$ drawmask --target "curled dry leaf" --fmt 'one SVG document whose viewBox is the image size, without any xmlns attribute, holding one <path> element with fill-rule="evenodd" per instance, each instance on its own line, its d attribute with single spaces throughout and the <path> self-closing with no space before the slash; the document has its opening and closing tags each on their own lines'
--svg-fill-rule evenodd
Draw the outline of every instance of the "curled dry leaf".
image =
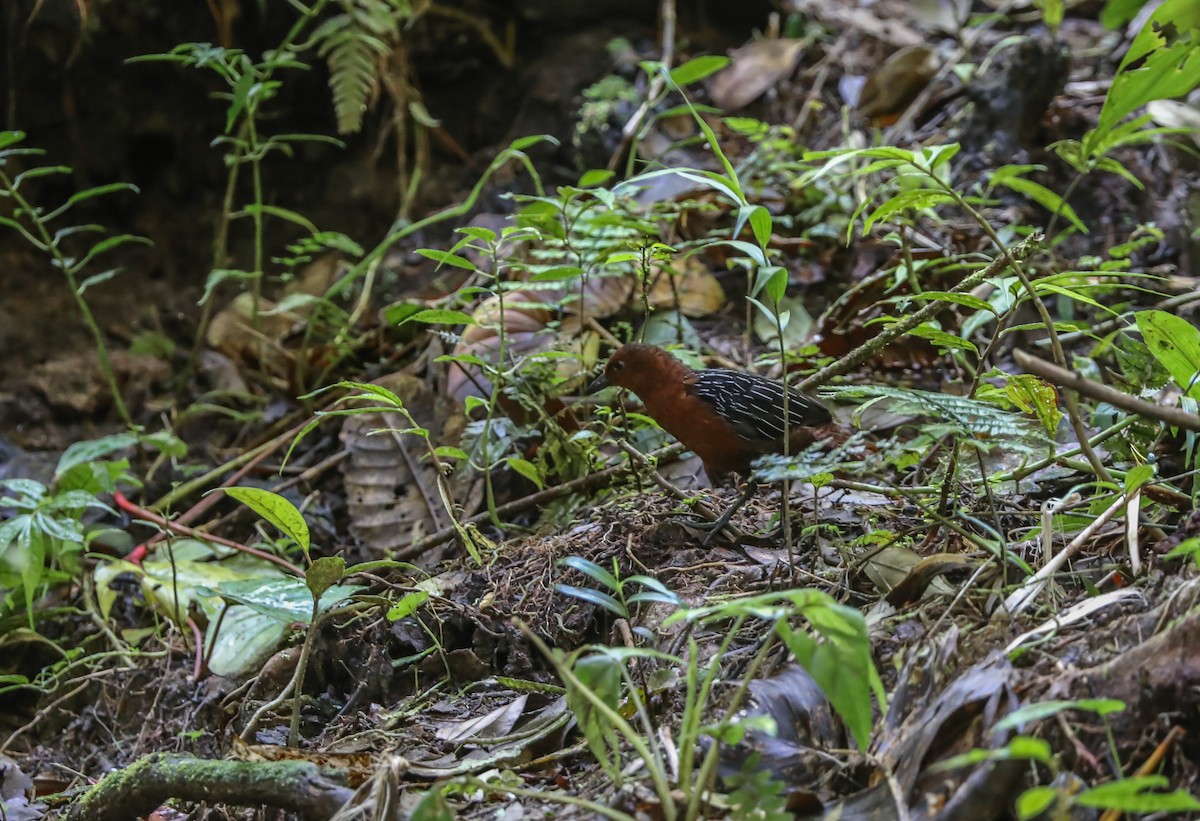
<svg viewBox="0 0 1200 821">
<path fill-rule="evenodd" d="M 498 361 L 501 345 L 500 330 L 503 326 L 505 356 L 510 365 L 529 355 L 558 347 L 561 340 L 578 333 L 581 326 L 577 319 L 560 324 L 556 332 L 548 327 L 555 314 L 550 308 L 541 306 L 561 298 L 561 292 L 550 292 L 518 290 L 485 300 L 472 315 L 477 324 L 466 327 L 454 349 L 454 355 L 473 356 L 492 364 Z M 452 362 L 449 367 L 447 377 L 447 393 L 461 404 L 468 396 L 489 397 L 492 389 L 491 382 L 479 366 L 468 363 Z M 565 357 L 560 364 L 560 374 L 566 379 L 584 371 L 579 363 Z"/>
<path fill-rule="evenodd" d="M 256 323 L 253 294 L 246 292 L 240 293 L 215 315 L 206 332 L 206 340 L 210 346 L 237 362 L 255 361 L 271 376 L 282 378 L 290 377 L 295 357 L 285 343 L 303 324 L 311 312 L 315 301 L 324 295 L 335 279 L 339 263 L 339 256 L 330 252 L 310 262 L 285 289 L 279 303 L 260 298 Z"/>
<path fill-rule="evenodd" d="M 934 51 L 926 46 L 910 46 L 897 51 L 877 69 L 868 76 L 857 101 L 856 110 L 861 116 L 878 124 L 887 125 L 899 118 L 936 74 L 939 68 L 939 61 Z"/>
<path fill-rule="evenodd" d="M 428 458 L 428 448 L 419 436 L 400 432 L 409 424 L 400 414 L 369 413 L 346 417 L 340 436 L 350 456 L 342 468 L 352 532 L 371 553 L 383 553 L 451 524 L 437 484 L 437 471 Z M 457 445 L 465 419 L 450 403 L 440 402 L 420 379 L 400 372 L 375 381 L 399 396 L 417 423 L 429 431 L 432 445 Z M 467 477 L 467 471 L 458 471 L 448 480 L 451 499 L 467 516 L 475 512 L 481 499 L 479 483 Z"/>
<path fill-rule="evenodd" d="M 726 302 L 724 291 L 714 275 L 698 256 L 676 258 L 668 265 L 652 265 L 645 301 L 655 310 L 675 310 L 691 318 L 707 316 L 719 310 Z M 583 307 L 589 317 L 600 318 L 611 317 L 624 310 L 640 309 L 642 304 L 641 286 L 634 276 L 598 277 L 590 283 L 583 300 Z"/>
<path fill-rule="evenodd" d="M 794 71 L 803 52 L 804 41 L 799 39 L 765 39 L 749 43 L 732 52 L 730 65 L 715 76 L 711 89 L 711 96 L 716 105 L 726 111 L 734 111 L 754 101 Z"/>
</svg>

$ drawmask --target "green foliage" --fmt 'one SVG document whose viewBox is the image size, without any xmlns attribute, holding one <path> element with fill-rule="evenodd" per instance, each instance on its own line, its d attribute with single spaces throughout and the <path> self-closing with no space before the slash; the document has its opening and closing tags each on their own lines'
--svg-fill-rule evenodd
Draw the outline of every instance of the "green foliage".
<svg viewBox="0 0 1200 821">
<path fill-rule="evenodd" d="M 309 557 L 310 537 L 307 525 L 299 511 L 286 498 L 265 489 L 250 487 L 230 487 L 221 489 L 228 495 L 244 504 L 280 530 L 300 547 L 307 560 Z"/>
<path fill-rule="evenodd" d="M 117 411 L 126 425 L 133 425 L 113 372 L 103 334 L 84 296 L 86 289 L 111 279 L 120 269 L 113 268 L 81 278 L 96 259 L 128 243 L 150 244 L 148 239 L 130 234 L 108 236 L 105 228 L 99 224 L 61 225 L 60 220 L 77 205 L 121 191 L 137 191 L 135 186 L 124 183 L 113 183 L 92 187 L 72 194 L 60 205 L 48 209 L 34 204 L 27 196 L 28 183 L 39 178 L 69 174 L 71 169 L 64 166 L 36 166 L 13 172 L 13 168 L 28 158 L 42 155 L 41 149 L 16 147 L 26 135 L 18 131 L 0 131 L 0 199 L 12 200 L 11 217 L 0 213 L 0 226 L 13 230 L 63 272 L 80 313 L 90 332 Z"/>
<path fill-rule="evenodd" d="M 313 39 L 318 42 L 317 53 L 328 61 L 330 72 L 329 84 L 333 95 L 339 133 L 356 133 L 361 129 L 363 115 L 370 101 L 377 93 L 381 67 L 387 54 L 391 51 L 403 21 L 412 16 L 410 0 L 338 0 L 343 12 L 327 20 L 314 32 Z"/>
<path fill-rule="evenodd" d="M 1200 330 L 1183 318 L 1163 311 L 1148 310 L 1138 312 L 1134 315 L 1139 329 L 1150 352 L 1187 396 L 1200 401 Z"/>
<path fill-rule="evenodd" d="M 0 510 L 8 509 L 12 512 L 0 525 L 0 618 L 22 608 L 32 629 L 35 625 L 35 602 L 49 587 L 76 581 L 82 569 L 81 559 L 88 543 L 99 531 L 88 531 L 82 519 L 89 510 L 116 513 L 96 496 L 113 492 L 119 483 L 136 483 L 129 473 L 129 460 L 103 458 L 138 443 L 140 438 L 133 434 L 124 434 L 75 444 L 62 455 L 56 468 L 54 481 L 48 486 L 31 479 L 0 480 Z"/>
<path fill-rule="evenodd" d="M 610 592 L 558 583 L 554 588 L 559 592 L 604 608 L 619 618 L 631 619 L 633 607 L 643 603 L 665 604 L 677 608 L 682 607 L 682 600 L 654 577 L 639 574 L 621 578 L 615 560 L 612 574 L 596 563 L 573 555 L 560 561 L 559 565 L 577 570 L 593 580 Z M 638 626 L 634 628 L 634 632 L 650 639 L 652 635 L 646 628 Z M 630 588 L 639 588 L 637 593 L 628 593 Z"/>
<path fill-rule="evenodd" d="M 839 604 L 827 594 L 817 590 L 805 589 L 752 596 L 678 612 L 667 619 L 665 625 L 678 620 L 706 623 L 719 619 L 751 618 L 770 623 L 801 665 L 815 680 L 830 703 L 846 724 L 860 749 L 866 750 L 872 725 L 871 696 L 875 696 L 882 709 L 885 704 L 885 693 L 872 658 L 865 620 L 859 610 Z M 792 626 L 792 620 L 803 619 L 815 635 Z"/>
<path fill-rule="evenodd" d="M 1024 821 L 1039 815 L 1054 805 L 1056 818 L 1071 816 L 1073 808 L 1084 807 L 1140 813 L 1163 812 L 1184 812 L 1200 810 L 1200 802 L 1184 790 L 1162 791 L 1168 784 L 1167 778 L 1159 775 L 1122 777 L 1115 743 L 1107 717 L 1125 709 L 1125 703 L 1114 699 L 1084 699 L 1035 702 L 1013 711 L 992 726 L 991 733 L 999 733 L 1032 724 L 1068 711 L 1082 711 L 1099 717 L 1106 728 L 1111 759 L 1118 761 L 1116 781 L 1080 790 L 1069 788 L 1059 777 L 1059 764 L 1048 743 L 1043 739 L 1022 735 L 1013 736 L 1004 746 L 992 749 L 978 749 L 940 761 L 934 768 L 939 771 L 975 765 L 988 761 L 1021 760 L 1036 762 L 1052 774 L 1053 785 L 1038 785 L 1024 791 L 1016 800 L 1018 817 Z"/>
<path fill-rule="evenodd" d="M 1064 140 L 1049 146 L 1082 175 L 1098 169 L 1118 174 L 1138 187 L 1142 184 L 1112 155 L 1117 149 L 1140 146 L 1180 132 L 1176 129 L 1145 128 L 1150 119 L 1147 114 L 1124 123 L 1125 117 L 1149 102 L 1183 96 L 1200 84 L 1200 7 L 1191 0 L 1165 0 L 1148 18 L 1119 65 L 1095 126 L 1079 140 Z M 1106 10 L 1110 23 L 1125 16 L 1130 4 L 1122 0 L 1120 9 L 1112 2 Z"/>
<path fill-rule="evenodd" d="M 920 415 L 930 420 L 921 427 L 932 436 L 952 435 L 985 451 L 997 447 L 1031 456 L 1044 455 L 1053 442 L 1028 419 L 985 402 L 951 394 L 881 386 L 855 386 L 828 390 L 832 396 L 853 401 L 857 404 L 856 419 L 877 403 L 885 403 L 892 413 Z"/>
</svg>

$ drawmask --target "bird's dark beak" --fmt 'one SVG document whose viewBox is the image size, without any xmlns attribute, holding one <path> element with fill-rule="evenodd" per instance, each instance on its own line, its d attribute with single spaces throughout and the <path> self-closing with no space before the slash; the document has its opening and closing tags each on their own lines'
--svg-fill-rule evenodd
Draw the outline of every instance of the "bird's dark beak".
<svg viewBox="0 0 1200 821">
<path fill-rule="evenodd" d="M 586 389 L 586 393 L 590 395 L 610 386 L 611 383 L 606 373 L 602 373 L 589 384 Z"/>
</svg>

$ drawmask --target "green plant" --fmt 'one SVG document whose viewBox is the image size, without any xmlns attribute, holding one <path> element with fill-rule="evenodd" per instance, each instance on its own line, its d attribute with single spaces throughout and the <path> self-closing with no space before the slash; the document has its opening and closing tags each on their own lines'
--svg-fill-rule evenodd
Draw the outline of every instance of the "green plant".
<svg viewBox="0 0 1200 821">
<path fill-rule="evenodd" d="M 976 749 L 935 764 L 937 770 L 947 770 L 991 761 L 1022 760 L 1041 765 L 1050 773 L 1050 784 L 1035 786 L 1025 790 L 1016 800 L 1017 816 L 1023 821 L 1050 812 L 1053 817 L 1068 817 L 1075 808 L 1091 808 L 1136 813 L 1193 812 L 1200 810 L 1200 802 L 1185 790 L 1161 791 L 1169 784 L 1165 777 L 1157 775 L 1123 776 L 1117 747 L 1107 716 L 1125 709 L 1124 702 L 1111 699 L 1088 699 L 1071 701 L 1052 701 L 1029 704 L 1007 715 L 991 728 L 991 733 L 1000 733 L 1068 711 L 1077 710 L 1096 715 L 1104 723 L 1110 757 L 1115 764 L 1115 781 L 1079 790 L 1067 788 L 1058 777 L 1061 771 L 1060 763 L 1045 740 L 1025 735 L 1015 736 L 1004 745 L 994 749 Z"/>
<path fill-rule="evenodd" d="M 110 459 L 106 457 L 141 443 L 180 454 L 181 443 L 167 436 L 140 436 L 136 434 L 121 434 L 96 440 L 75 443 L 65 451 L 58 461 L 52 483 L 48 486 L 31 479 L 0 480 L 0 490 L 8 494 L 0 499 L 0 511 L 8 507 L 13 512 L 0 525 L 0 618 L 22 605 L 32 629 L 35 625 L 35 601 L 51 587 L 76 581 L 82 570 L 81 560 L 90 542 L 104 531 L 85 526 L 84 518 L 89 510 L 116 513 L 97 496 L 114 492 L 119 484 L 136 484 L 127 459 Z"/>
<path fill-rule="evenodd" d="M 1098 170 L 1117 174 L 1139 188 L 1143 185 L 1113 154 L 1121 149 L 1142 146 L 1183 131 L 1179 129 L 1144 127 L 1152 120 L 1148 114 L 1123 122 L 1128 115 L 1150 102 L 1184 96 L 1200 84 L 1200 10 L 1191 0 L 1165 0 L 1147 19 L 1120 63 L 1105 99 L 1096 125 L 1079 140 L 1065 140 L 1054 143 L 1049 147 L 1076 170 L 1077 176 L 1066 189 L 1066 200 L 1085 176 Z M 1118 2 L 1112 2 L 1106 12 L 1109 24 L 1118 26 L 1126 14 L 1113 8 Z M 1125 7 L 1133 14 L 1129 0 L 1117 0 Z"/>
<path fill-rule="evenodd" d="M 211 315 L 211 292 L 222 282 L 233 280 L 247 282 L 252 296 L 251 319 L 256 328 L 259 322 L 266 257 L 264 237 L 264 223 L 267 216 L 278 217 L 308 227 L 312 224 L 292 211 L 269 204 L 262 174 L 262 162 L 269 153 L 280 152 L 291 155 L 295 143 L 316 141 L 342 145 L 338 140 L 319 134 L 282 134 L 267 136 L 263 134 L 261 122 L 270 102 L 277 96 L 283 82 L 275 78 L 281 70 L 308 68 L 298 57 L 306 45 L 297 43 L 306 28 L 313 25 L 330 0 L 315 0 L 310 8 L 295 4 L 301 13 L 278 47 L 268 52 L 257 62 L 241 50 L 220 48 L 209 43 L 184 43 L 164 54 L 144 55 L 132 58 L 129 62 L 166 61 L 213 72 L 226 84 L 228 91 L 220 96 L 227 102 L 225 130 L 213 143 L 225 148 L 225 164 L 228 169 L 220 222 L 214 237 L 213 267 L 205 287 L 204 310 L 193 353 L 194 360 Z M 229 231 L 233 220 L 249 217 L 253 227 L 253 256 L 248 270 L 231 268 L 228 264 Z M 250 202 L 240 208 L 235 205 L 243 167 L 248 167 L 250 175 Z M 338 237 L 320 234 L 313 228 L 315 242 L 344 249 L 347 244 Z"/>
<path fill-rule="evenodd" d="M 678 609 L 684 605 L 680 598 L 654 577 L 641 574 L 624 577 L 620 576 L 615 557 L 611 573 L 596 563 L 578 556 L 571 556 L 560 561 L 558 565 L 579 571 L 610 591 L 564 584 L 556 584 L 555 589 L 559 592 L 604 608 L 619 618 L 631 620 L 633 606 L 645 603 L 664 604 Z M 653 638 L 653 634 L 645 627 L 635 626 L 633 632 L 648 640 Z M 628 589 L 637 587 L 639 592 L 629 593 Z"/>
<path fill-rule="evenodd" d="M 245 487 L 224 488 L 225 493 L 249 507 L 289 537 L 302 551 L 308 565 L 303 582 L 311 597 L 311 613 L 307 621 L 304 641 L 294 675 L 288 685 L 271 706 L 290 692 L 294 692 L 289 735 L 289 746 L 296 746 L 299 741 L 299 726 L 304 683 L 313 644 L 321 617 L 335 605 L 353 594 L 357 588 L 339 585 L 346 574 L 346 563 L 343 558 L 335 556 L 312 559 L 310 555 L 310 534 L 302 514 L 284 497 L 264 489 Z M 251 731 L 257 719 L 266 710 L 263 706 L 243 731 L 243 738 Z"/>
<path fill-rule="evenodd" d="M 0 197 L 12 201 L 11 215 L 0 214 L 0 224 L 14 230 L 41 253 L 48 256 L 53 266 L 62 271 L 82 318 L 90 331 L 114 405 L 123 422 L 130 427 L 133 423 L 114 374 L 103 333 L 84 295 L 88 288 L 111 279 L 120 270 L 115 268 L 81 278 L 98 257 L 123 245 L 134 242 L 149 244 L 149 240 L 132 234 L 105 236 L 107 230 L 99 224 L 61 225 L 59 220 L 79 204 L 120 191 L 137 191 L 136 187 L 126 183 L 114 183 L 93 187 L 74 193 L 63 203 L 47 210 L 32 203 L 21 187 L 39 178 L 72 173 L 67 166 L 36 166 L 23 170 L 14 170 L 12 166 L 17 157 L 42 156 L 41 149 L 16 147 L 26 137 L 22 131 L 0 131 Z M 102 237 L 89 243 L 89 235 Z"/>
<path fill-rule="evenodd" d="M 738 743 L 749 729 L 773 730 L 770 722 L 759 719 L 740 721 L 735 718 L 751 682 L 776 639 L 783 642 L 819 685 L 861 749 L 865 749 L 872 724 L 871 694 L 883 705 L 885 695 L 870 654 L 865 622 L 859 611 L 838 604 L 825 593 L 813 590 L 797 590 L 733 599 L 704 607 L 677 610 L 663 622 L 665 627 L 682 620 L 692 626 L 722 624 L 720 644 L 707 660 L 701 660 L 699 644 L 690 637 L 682 659 L 649 648 L 592 646 L 567 654 L 548 647 L 534 634 L 526 633 L 550 660 L 567 689 L 568 701 L 593 755 L 614 783 L 622 783 L 623 750 L 629 747 L 644 763 L 666 819 L 699 817 L 703 796 L 713 789 L 719 745 Z M 672 752 L 664 750 L 665 737 L 656 732 L 646 704 L 647 684 L 635 680 L 632 666 L 657 665 L 681 673 L 685 682 L 684 702 Z M 671 605 L 677 600 L 658 583 L 648 583 L 639 577 L 622 580 L 591 562 L 572 557 L 567 564 L 607 587 L 607 592 L 560 586 L 561 591 L 619 613 L 635 598 Z M 721 660 L 743 628 L 755 622 L 765 625 L 769 639 L 761 643 L 734 693 L 715 722 L 705 722 L 714 687 L 722 671 Z M 712 740 L 697 766 L 695 756 L 705 736 Z M 643 591 L 626 598 L 624 586 L 636 582 Z M 683 810 L 678 810 L 671 783 L 682 792 Z M 674 779 L 668 761 L 679 761 Z M 799 630 L 791 624 L 800 619 L 808 628 Z"/>
</svg>

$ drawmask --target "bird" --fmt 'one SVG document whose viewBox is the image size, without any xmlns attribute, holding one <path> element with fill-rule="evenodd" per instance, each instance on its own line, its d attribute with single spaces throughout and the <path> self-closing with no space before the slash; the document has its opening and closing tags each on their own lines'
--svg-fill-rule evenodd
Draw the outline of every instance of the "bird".
<svg viewBox="0 0 1200 821">
<path fill-rule="evenodd" d="M 614 352 L 602 372 L 587 388 L 591 393 L 612 385 L 625 388 L 637 395 L 654 421 L 699 457 L 709 478 L 715 485 L 734 473 L 747 479 L 746 491 L 716 520 L 704 543 L 722 530 L 736 511 L 756 493 L 757 485 L 751 474 L 752 462 L 761 455 L 795 453 L 813 439 L 811 428 L 833 421 L 825 405 L 779 380 L 744 371 L 722 368 L 694 370 L 663 348 L 641 343 L 627 343 Z"/>
</svg>

